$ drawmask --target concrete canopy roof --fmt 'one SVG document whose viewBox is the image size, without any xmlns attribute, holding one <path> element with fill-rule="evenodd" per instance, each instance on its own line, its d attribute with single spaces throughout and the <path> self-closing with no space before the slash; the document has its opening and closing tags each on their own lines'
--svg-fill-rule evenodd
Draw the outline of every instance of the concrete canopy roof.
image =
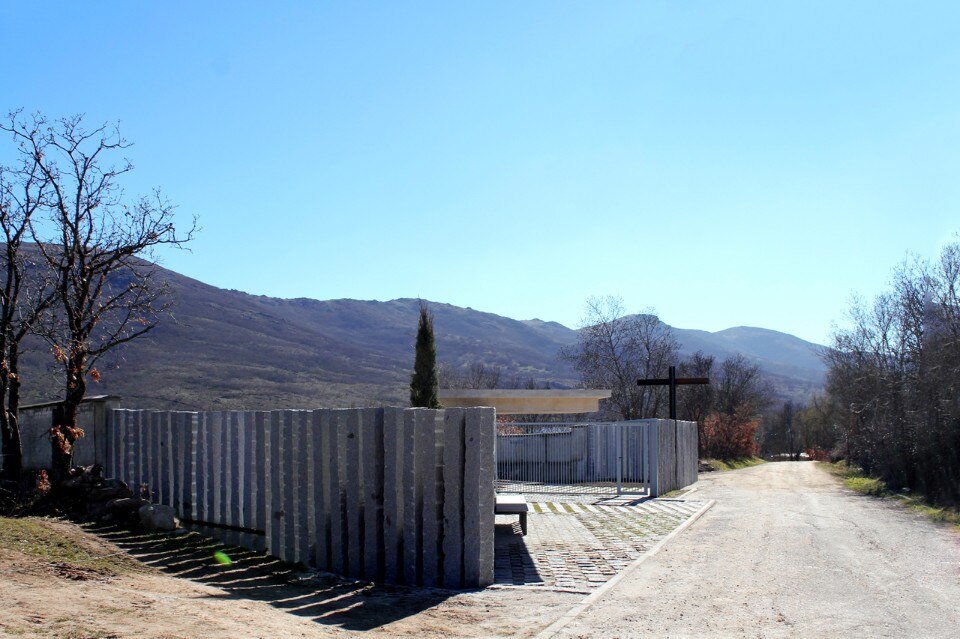
<svg viewBox="0 0 960 639">
<path fill-rule="evenodd" d="M 468 389 L 440 389 L 439 398 L 442 405 L 447 408 L 484 406 L 495 408 L 498 414 L 559 414 L 590 413 L 599 411 L 599 400 L 611 397 L 611 391 L 600 389 L 538 390 Z"/>
</svg>

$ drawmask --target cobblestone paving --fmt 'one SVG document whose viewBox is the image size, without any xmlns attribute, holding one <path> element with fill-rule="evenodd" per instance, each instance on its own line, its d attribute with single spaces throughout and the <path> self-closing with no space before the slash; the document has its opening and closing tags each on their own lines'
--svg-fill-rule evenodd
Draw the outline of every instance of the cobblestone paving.
<svg viewBox="0 0 960 639">
<path fill-rule="evenodd" d="M 585 591 L 599 587 L 690 517 L 704 505 L 705 501 L 683 500 L 621 501 L 618 505 L 562 502 L 532 502 L 528 520 L 528 536 L 521 536 L 516 516 L 497 516 L 495 547 L 495 583 L 506 585 L 550 587 Z"/>
</svg>

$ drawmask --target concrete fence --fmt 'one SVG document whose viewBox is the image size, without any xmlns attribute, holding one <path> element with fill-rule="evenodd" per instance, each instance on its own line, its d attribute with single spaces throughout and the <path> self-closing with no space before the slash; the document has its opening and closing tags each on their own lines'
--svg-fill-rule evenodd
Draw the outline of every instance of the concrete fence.
<svg viewBox="0 0 960 639">
<path fill-rule="evenodd" d="M 502 488 L 508 491 L 552 492 L 563 493 L 566 485 L 575 493 L 584 493 L 584 485 L 596 485 L 596 492 L 622 490 L 656 496 L 697 482 L 697 423 L 662 419 L 645 419 L 618 422 L 578 423 L 512 423 L 502 427 L 497 438 L 498 479 Z"/>
<path fill-rule="evenodd" d="M 106 425 L 108 412 L 120 405 L 120 397 L 104 395 L 89 397 L 82 402 L 78 410 L 78 424 L 84 431 L 84 436 L 75 443 L 73 463 L 76 465 L 88 465 L 104 460 L 106 456 L 107 436 Z M 54 410 L 61 405 L 60 401 L 20 406 L 19 417 L 23 455 L 23 468 L 29 470 L 49 469 L 51 465 L 51 451 L 50 430 L 53 425 Z"/>
<path fill-rule="evenodd" d="M 492 408 L 442 410 L 383 408 L 379 409 L 181 412 L 141 410 L 111 410 L 107 416 L 106 474 L 119 477 L 134 486 L 146 485 L 154 501 L 172 506 L 184 520 L 263 535 L 267 552 L 286 561 L 298 562 L 342 575 L 394 583 L 455 588 L 485 586 L 493 582 L 495 416 Z"/>
</svg>

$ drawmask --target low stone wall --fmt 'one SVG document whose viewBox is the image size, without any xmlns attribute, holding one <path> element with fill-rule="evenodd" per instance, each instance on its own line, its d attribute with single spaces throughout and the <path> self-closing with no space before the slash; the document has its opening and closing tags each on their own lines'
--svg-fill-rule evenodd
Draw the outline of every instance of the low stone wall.
<svg viewBox="0 0 960 639">
<path fill-rule="evenodd" d="M 107 472 L 135 486 L 146 484 L 155 502 L 173 506 L 182 519 L 264 535 L 267 552 L 287 561 L 299 562 L 338 574 L 386 582 L 452 588 L 485 586 L 493 582 L 495 412 L 488 408 L 434 410 L 383 408 L 379 409 L 185 412 L 134 410 L 110 410 L 105 460 Z"/>
</svg>

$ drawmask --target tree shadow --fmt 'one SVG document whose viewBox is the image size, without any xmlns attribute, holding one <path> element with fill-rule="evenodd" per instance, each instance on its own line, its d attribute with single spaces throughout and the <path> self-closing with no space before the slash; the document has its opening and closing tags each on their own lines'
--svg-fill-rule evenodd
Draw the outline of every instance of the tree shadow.
<svg viewBox="0 0 960 639">
<path fill-rule="evenodd" d="M 441 589 L 383 585 L 348 580 L 322 573 L 318 575 L 299 566 L 282 562 L 261 552 L 224 543 L 196 532 L 160 533 L 131 530 L 97 524 L 87 524 L 85 529 L 116 545 L 143 563 L 169 575 L 220 588 L 223 594 L 208 595 L 216 598 L 261 601 L 287 612 L 324 625 L 359 631 L 371 630 L 424 611 L 460 593 Z"/>
</svg>

